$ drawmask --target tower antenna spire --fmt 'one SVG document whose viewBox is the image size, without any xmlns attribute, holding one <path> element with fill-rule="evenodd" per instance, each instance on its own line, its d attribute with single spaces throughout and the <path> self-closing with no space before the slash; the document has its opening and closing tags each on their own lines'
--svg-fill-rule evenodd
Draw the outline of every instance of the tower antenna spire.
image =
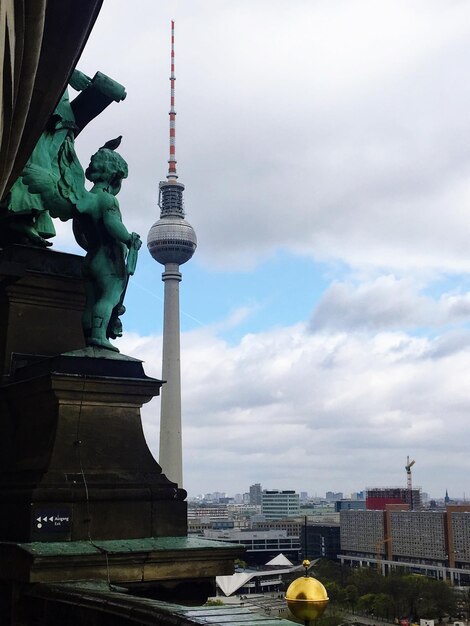
<svg viewBox="0 0 470 626">
<path fill-rule="evenodd" d="M 171 62 L 170 85 L 170 110 L 169 114 L 170 120 L 170 127 L 169 136 L 170 140 L 169 149 L 169 165 L 167 177 L 168 181 L 178 179 L 176 168 L 175 133 L 176 110 L 175 109 L 175 66 L 174 37 L 174 19 L 171 22 Z"/>
</svg>

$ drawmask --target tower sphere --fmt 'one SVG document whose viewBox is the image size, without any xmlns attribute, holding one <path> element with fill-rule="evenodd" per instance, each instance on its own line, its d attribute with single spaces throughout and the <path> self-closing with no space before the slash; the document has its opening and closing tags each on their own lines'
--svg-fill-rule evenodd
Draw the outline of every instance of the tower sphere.
<svg viewBox="0 0 470 626">
<path fill-rule="evenodd" d="M 193 255 L 197 246 L 197 241 L 196 234 L 193 228 L 184 218 L 168 216 L 160 219 L 152 226 L 148 234 L 147 245 L 150 253 L 155 260 L 164 265 L 168 263 L 175 263 L 179 265 L 183 264 L 189 260 Z"/>
</svg>

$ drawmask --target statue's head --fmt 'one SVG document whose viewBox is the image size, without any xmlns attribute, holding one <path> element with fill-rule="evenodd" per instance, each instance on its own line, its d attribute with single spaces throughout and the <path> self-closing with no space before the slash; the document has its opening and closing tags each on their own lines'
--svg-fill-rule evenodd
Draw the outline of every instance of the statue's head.
<svg viewBox="0 0 470 626">
<path fill-rule="evenodd" d="M 120 189 L 122 180 L 128 176 L 128 167 L 126 162 L 118 153 L 111 149 L 107 148 L 100 148 L 91 158 L 90 163 L 85 173 L 87 179 L 93 183 L 104 182 L 109 183 L 109 192 L 116 194 Z"/>
</svg>

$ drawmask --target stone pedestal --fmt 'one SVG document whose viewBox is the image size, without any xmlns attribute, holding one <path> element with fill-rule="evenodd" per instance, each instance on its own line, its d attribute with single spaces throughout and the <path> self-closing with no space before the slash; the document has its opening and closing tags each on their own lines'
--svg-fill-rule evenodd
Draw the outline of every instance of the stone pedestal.
<svg viewBox="0 0 470 626">
<path fill-rule="evenodd" d="M 160 392 L 161 381 L 147 377 L 140 361 L 108 350 L 85 347 L 81 326 L 84 298 L 81 277 L 81 257 L 22 246 L 14 246 L 0 253 L 0 313 L 5 323 L 1 325 L 0 358 L 4 368 L 4 382 L 0 390 L 2 414 L 0 445 L 0 498 L 9 515 L 0 515 L 0 541 L 43 541 L 97 539 L 123 539 L 186 535 L 186 493 L 164 475 L 148 449 L 143 434 L 140 415 L 140 407 Z"/>
<path fill-rule="evenodd" d="M 84 307 L 85 297 L 81 274 L 82 257 L 76 255 L 54 252 L 50 250 L 19 245 L 14 245 L 5 249 L 0 249 L 0 362 L 1 374 L 8 376 L 16 362 L 21 362 L 23 355 L 34 356 L 50 356 L 86 347 L 81 326 L 81 318 Z"/>
<path fill-rule="evenodd" d="M 109 350 L 86 348 L 80 322 L 85 301 L 81 275 L 82 257 L 20 246 L 0 250 L 0 441 L 0 563 L 0 621 L 15 624 L 15 607 L 26 605 L 31 584 L 96 579 L 127 584 L 137 593 L 177 596 L 183 588 L 191 588 L 198 599 L 214 589 L 214 576 L 233 573 L 233 560 L 243 552 L 241 547 L 187 538 L 186 492 L 166 477 L 148 449 L 142 429 L 140 407 L 160 392 L 161 381 L 146 376 L 140 361 Z"/>
<path fill-rule="evenodd" d="M 90 348 L 50 358 L 19 368 L 1 390 L 10 418 L 11 443 L 4 452 L 4 470 L 0 475 L 0 498 L 9 512 L 8 516 L 0 516 L 0 538 L 10 541 L 38 541 L 101 539 L 115 539 L 186 535 L 186 515 L 185 492 L 165 477 L 147 447 L 141 426 L 140 407 L 158 393 L 161 385 L 160 381 L 146 377 L 140 362 L 108 351 Z"/>
</svg>

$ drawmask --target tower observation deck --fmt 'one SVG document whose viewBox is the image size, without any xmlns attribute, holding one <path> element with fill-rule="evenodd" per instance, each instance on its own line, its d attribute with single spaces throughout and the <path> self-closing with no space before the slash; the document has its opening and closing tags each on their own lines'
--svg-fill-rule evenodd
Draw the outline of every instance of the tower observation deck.
<svg viewBox="0 0 470 626">
<path fill-rule="evenodd" d="M 194 229 L 185 219 L 183 196 L 184 186 L 178 179 L 176 168 L 175 129 L 176 113 L 175 109 L 174 36 L 174 21 L 171 25 L 171 69 L 170 82 L 171 86 L 170 121 L 170 150 L 167 180 L 159 183 L 159 198 L 160 218 L 149 230 L 147 243 L 149 251 L 153 258 L 165 267 L 162 277 L 165 286 L 164 295 L 164 315 L 162 377 L 166 384 L 162 387 L 161 400 L 160 447 L 159 463 L 167 477 L 182 487 L 182 448 L 181 413 L 180 339 L 179 283 L 183 279 L 178 267 L 191 259 L 198 244 Z"/>
</svg>

